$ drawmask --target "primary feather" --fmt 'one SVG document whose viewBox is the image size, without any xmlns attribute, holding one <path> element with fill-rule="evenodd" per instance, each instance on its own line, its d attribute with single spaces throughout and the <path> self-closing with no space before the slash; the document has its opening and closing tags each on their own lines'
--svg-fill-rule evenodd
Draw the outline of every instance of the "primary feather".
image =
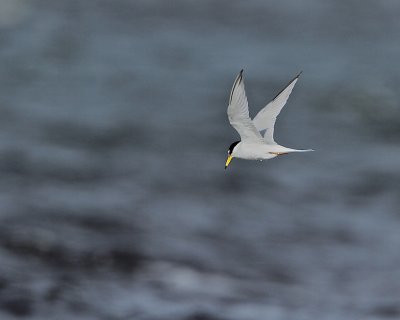
<svg viewBox="0 0 400 320">
<path fill-rule="evenodd" d="M 235 81 L 231 91 L 230 96 L 229 103 L 227 111 L 228 117 L 230 123 L 237 131 L 241 137 L 241 141 L 248 142 L 263 143 L 262 137 L 259 131 L 255 126 L 253 122 L 249 116 L 248 103 L 246 95 L 245 90 L 243 79 L 243 70 L 241 70 Z"/>
<path fill-rule="evenodd" d="M 276 144 L 273 137 L 274 131 L 274 127 L 277 117 L 286 103 L 299 77 L 301 73 L 289 82 L 289 83 L 277 96 L 262 109 L 258 113 L 253 120 L 254 125 L 258 131 L 266 130 L 264 137 L 264 142 L 267 144 Z"/>
</svg>

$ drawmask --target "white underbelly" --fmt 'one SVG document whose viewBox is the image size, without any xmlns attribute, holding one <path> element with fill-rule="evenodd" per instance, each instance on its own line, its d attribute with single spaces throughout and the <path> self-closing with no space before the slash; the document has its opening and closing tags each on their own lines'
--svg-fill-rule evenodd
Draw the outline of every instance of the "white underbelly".
<svg viewBox="0 0 400 320">
<path fill-rule="evenodd" d="M 244 159 L 253 160 L 261 160 L 270 159 L 276 157 L 276 155 L 269 152 L 269 149 L 267 145 L 253 144 L 247 144 L 245 145 L 241 145 L 235 157 Z"/>
</svg>

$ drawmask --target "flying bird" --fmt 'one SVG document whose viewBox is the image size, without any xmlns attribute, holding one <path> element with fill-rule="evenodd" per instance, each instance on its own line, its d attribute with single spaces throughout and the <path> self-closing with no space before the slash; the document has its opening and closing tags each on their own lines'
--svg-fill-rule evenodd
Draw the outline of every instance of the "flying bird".
<svg viewBox="0 0 400 320">
<path fill-rule="evenodd" d="M 248 103 L 245 91 L 243 76 L 243 70 L 241 70 L 235 80 L 230 94 L 229 103 L 227 111 L 229 122 L 236 130 L 239 133 L 241 140 L 233 142 L 228 149 L 228 157 L 226 161 L 225 170 L 233 158 L 238 158 L 250 160 L 263 160 L 270 159 L 285 154 L 293 152 L 303 152 L 314 151 L 311 149 L 303 150 L 288 148 L 277 144 L 274 139 L 274 127 L 276 119 L 286 102 L 300 76 L 301 72 L 294 78 L 289 83 L 284 89 L 277 94 L 275 98 L 262 109 L 258 113 L 252 121 L 249 116 Z M 265 130 L 264 137 L 260 134 Z"/>
</svg>

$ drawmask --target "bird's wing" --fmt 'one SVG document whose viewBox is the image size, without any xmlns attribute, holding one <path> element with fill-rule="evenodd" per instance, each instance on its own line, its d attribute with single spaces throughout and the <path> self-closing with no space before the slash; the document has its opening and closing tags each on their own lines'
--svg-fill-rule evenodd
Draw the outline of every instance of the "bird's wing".
<svg viewBox="0 0 400 320">
<path fill-rule="evenodd" d="M 234 83 L 230 94 L 229 103 L 227 111 L 228 116 L 230 124 L 236 129 L 240 136 L 242 141 L 258 143 L 257 142 L 263 143 L 262 137 L 260 133 L 255 126 L 249 116 L 248 103 L 245 91 L 243 79 L 243 70 L 241 70 Z"/>
<path fill-rule="evenodd" d="M 254 124 L 258 131 L 266 130 L 264 137 L 264 142 L 268 144 L 276 144 L 273 137 L 275 123 L 276 119 L 283 107 L 286 103 L 301 73 L 301 71 L 295 78 L 291 80 L 287 86 L 269 103 L 262 109 L 258 113 L 253 120 Z"/>
</svg>

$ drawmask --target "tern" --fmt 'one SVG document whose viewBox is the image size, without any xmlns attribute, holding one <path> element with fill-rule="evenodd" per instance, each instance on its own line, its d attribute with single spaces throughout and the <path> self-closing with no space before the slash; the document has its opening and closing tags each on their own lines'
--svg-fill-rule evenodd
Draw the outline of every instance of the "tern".
<svg viewBox="0 0 400 320">
<path fill-rule="evenodd" d="M 250 160 L 262 160 L 271 159 L 281 155 L 296 152 L 304 152 L 313 151 L 312 149 L 302 150 L 285 147 L 276 143 L 274 139 L 274 127 L 276 119 L 286 102 L 301 74 L 301 72 L 289 82 L 287 86 L 276 95 L 274 99 L 270 102 L 251 120 L 249 114 L 248 105 L 243 78 L 243 70 L 241 70 L 235 80 L 230 94 L 229 103 L 227 111 L 229 122 L 236 130 L 239 133 L 241 140 L 233 142 L 228 149 L 228 157 L 226 161 L 225 170 L 233 158 L 238 158 Z M 264 137 L 260 134 L 265 130 Z"/>
</svg>

